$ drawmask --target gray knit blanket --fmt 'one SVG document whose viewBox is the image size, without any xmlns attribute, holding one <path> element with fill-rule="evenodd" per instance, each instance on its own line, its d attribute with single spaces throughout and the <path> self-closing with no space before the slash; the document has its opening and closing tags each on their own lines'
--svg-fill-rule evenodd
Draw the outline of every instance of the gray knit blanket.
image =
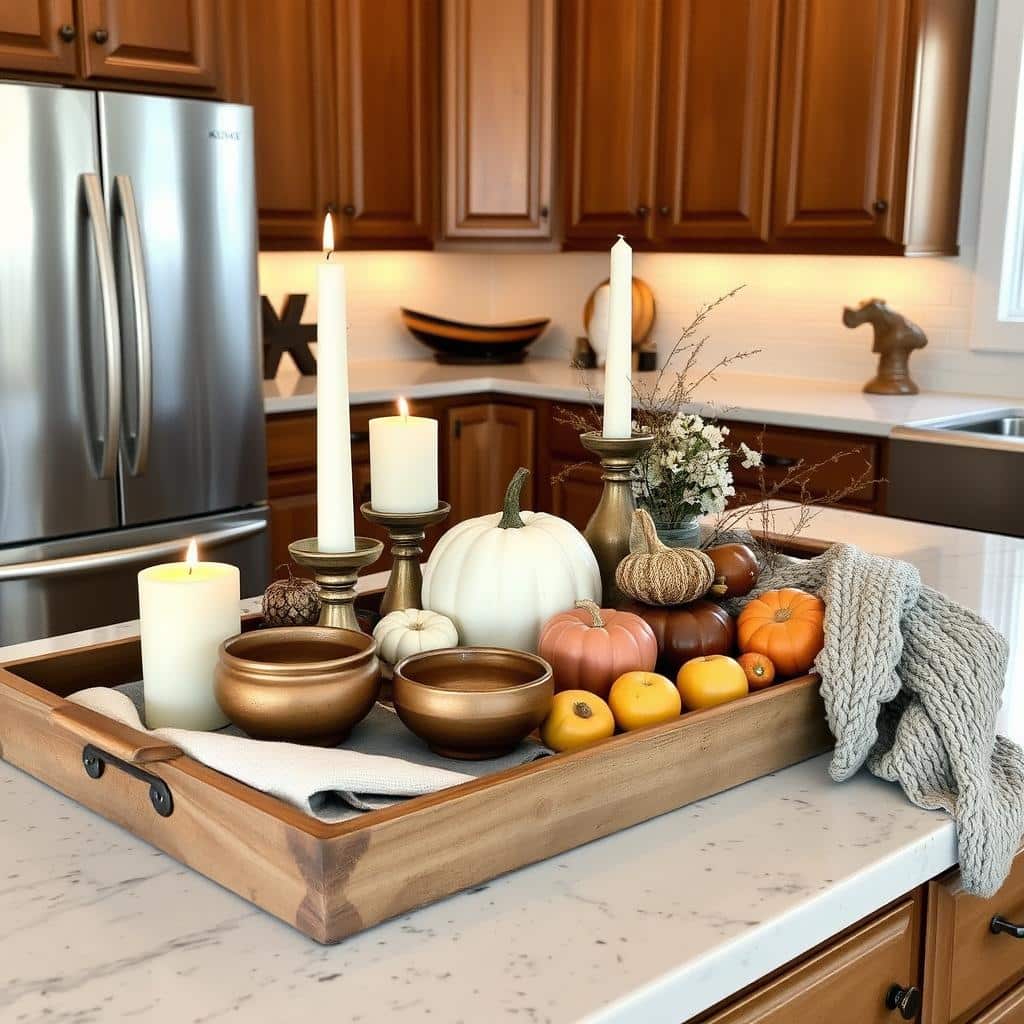
<svg viewBox="0 0 1024 1024">
<path fill-rule="evenodd" d="M 1008 663 L 1006 639 L 978 615 L 923 584 L 916 568 L 905 562 L 866 553 L 851 545 L 838 545 L 810 560 L 783 559 L 762 576 L 754 593 L 733 603 L 738 607 L 765 590 L 794 586 L 819 595 L 825 602 L 825 646 L 815 662 L 830 727 L 836 742 L 829 773 L 837 781 L 847 780 L 865 764 L 875 776 L 899 783 L 910 800 L 921 808 L 945 810 L 955 820 L 964 888 L 986 898 L 1000 889 L 1024 833 L 1024 753 L 1018 745 L 994 732 Z"/>
</svg>

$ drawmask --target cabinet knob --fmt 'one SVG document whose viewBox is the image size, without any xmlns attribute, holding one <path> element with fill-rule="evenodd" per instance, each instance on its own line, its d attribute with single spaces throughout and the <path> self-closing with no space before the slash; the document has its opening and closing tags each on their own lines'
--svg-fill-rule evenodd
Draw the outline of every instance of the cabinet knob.
<svg viewBox="0 0 1024 1024">
<path fill-rule="evenodd" d="M 648 206 L 644 205 L 639 205 L 636 211 L 636 215 L 641 218 L 645 217 L 649 214 L 650 210 Z"/>
<path fill-rule="evenodd" d="M 106 43 L 109 37 L 108 31 L 102 28 L 97 28 L 93 34 L 93 38 L 96 43 L 101 45 Z"/>
<path fill-rule="evenodd" d="M 540 218 L 546 220 L 549 215 L 549 207 L 546 205 L 542 205 L 539 210 Z"/>
<path fill-rule="evenodd" d="M 879 199 L 874 202 L 873 207 L 874 211 L 879 214 L 885 213 L 888 208 L 888 204 L 886 200 L 883 199 Z"/>
<path fill-rule="evenodd" d="M 342 209 L 342 213 L 346 216 L 350 217 L 355 215 L 356 209 L 353 204 L 350 203 L 345 205 Z"/>
<path fill-rule="evenodd" d="M 660 216 L 665 217 L 669 216 L 670 212 L 670 207 L 667 205 L 661 205 L 658 210 Z"/>
<path fill-rule="evenodd" d="M 76 31 L 73 25 L 65 23 L 60 26 L 58 30 L 59 37 L 65 42 L 69 43 L 75 40 L 76 35 Z"/>
<path fill-rule="evenodd" d="M 915 986 L 904 988 L 897 984 L 891 987 L 886 996 L 885 1004 L 888 1009 L 897 1011 L 904 1020 L 914 1020 L 920 1011 L 921 1005 L 921 991 Z"/>
<path fill-rule="evenodd" d="M 995 915 L 991 920 L 990 925 L 990 929 L 992 933 L 997 934 L 1003 933 L 1017 939 L 1024 939 L 1024 925 L 1016 925 L 999 915 Z"/>
</svg>

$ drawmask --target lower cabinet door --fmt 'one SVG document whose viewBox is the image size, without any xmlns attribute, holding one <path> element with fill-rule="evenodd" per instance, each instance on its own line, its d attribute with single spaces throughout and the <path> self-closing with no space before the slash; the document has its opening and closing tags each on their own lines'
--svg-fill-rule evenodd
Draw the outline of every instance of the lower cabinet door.
<svg viewBox="0 0 1024 1024">
<path fill-rule="evenodd" d="M 1017 986 L 979 1015 L 971 1020 L 971 1024 L 1024 1024 L 1024 983 Z"/>
<path fill-rule="evenodd" d="M 602 468 L 594 463 L 577 464 L 561 460 L 552 462 L 552 477 L 560 477 L 552 483 L 552 513 L 567 520 L 580 530 L 584 530 L 600 499 L 602 491 Z"/>
<path fill-rule="evenodd" d="M 893 1024 L 904 1019 L 915 1019 L 914 1005 L 920 1005 L 918 966 L 919 907 L 915 899 L 908 899 L 723 1009 L 706 1018 L 706 1024 L 878 1024 Z M 915 991 L 904 997 L 910 1016 L 905 1018 L 898 1009 L 891 1007 L 890 993 L 898 988 L 902 996 L 913 987 Z"/>
</svg>

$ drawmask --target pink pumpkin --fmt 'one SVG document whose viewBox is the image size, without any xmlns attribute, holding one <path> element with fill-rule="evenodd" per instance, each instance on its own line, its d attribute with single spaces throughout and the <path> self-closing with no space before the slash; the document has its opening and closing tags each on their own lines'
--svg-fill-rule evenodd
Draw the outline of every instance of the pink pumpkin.
<svg viewBox="0 0 1024 1024">
<path fill-rule="evenodd" d="M 578 601 L 573 610 L 557 614 L 546 622 L 540 634 L 538 653 L 553 666 L 555 691 L 578 689 L 585 690 L 606 698 L 614 681 L 628 671 L 651 671 L 655 666 L 658 654 L 657 640 L 651 627 L 640 617 L 628 612 L 599 608 L 591 601 Z"/>
</svg>

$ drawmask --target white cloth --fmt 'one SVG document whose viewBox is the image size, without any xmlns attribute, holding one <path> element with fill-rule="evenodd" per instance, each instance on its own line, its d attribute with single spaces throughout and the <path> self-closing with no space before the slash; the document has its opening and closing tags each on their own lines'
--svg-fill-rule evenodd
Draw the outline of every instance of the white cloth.
<svg viewBox="0 0 1024 1024">
<path fill-rule="evenodd" d="M 168 741 L 199 762 L 256 789 L 282 799 L 322 821 L 332 823 L 354 816 L 357 812 L 388 807 L 399 800 L 442 790 L 543 756 L 548 751 L 538 743 L 528 740 L 506 757 L 480 762 L 457 762 L 434 755 L 406 729 L 393 711 L 379 704 L 354 730 L 345 746 L 333 749 L 250 739 L 232 727 L 214 733 L 171 728 L 145 729 L 137 705 L 141 705 L 141 683 L 121 688 L 95 687 L 75 693 L 67 699 L 138 730 Z"/>
</svg>

